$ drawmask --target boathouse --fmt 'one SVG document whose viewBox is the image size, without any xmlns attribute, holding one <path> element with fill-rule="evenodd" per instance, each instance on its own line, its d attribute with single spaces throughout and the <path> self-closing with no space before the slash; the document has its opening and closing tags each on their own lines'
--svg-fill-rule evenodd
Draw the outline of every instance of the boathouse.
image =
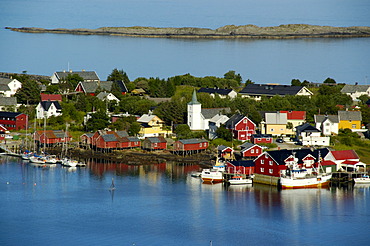
<svg viewBox="0 0 370 246">
<path fill-rule="evenodd" d="M 39 130 L 41 131 L 36 131 L 34 134 L 34 140 L 38 146 L 44 146 L 44 145 L 48 147 L 56 145 L 62 143 L 66 143 L 71 141 L 72 137 L 69 132 L 66 132 L 62 130 Z"/>
<path fill-rule="evenodd" d="M 22 113 L 14 112 L 7 112 L 1 111 L 0 114 L 0 124 L 7 128 L 7 130 L 17 130 L 26 129 L 28 124 L 28 115 Z"/>
<path fill-rule="evenodd" d="M 227 146 L 221 145 L 217 147 L 218 156 L 225 159 L 232 159 L 233 157 L 233 149 Z"/>
<path fill-rule="evenodd" d="M 160 137 L 148 137 L 144 139 L 142 143 L 142 147 L 143 149 L 152 151 L 155 150 L 163 150 L 167 149 L 167 142 L 164 137 L 158 136 Z"/>
<path fill-rule="evenodd" d="M 242 148 L 240 152 L 242 157 L 244 158 L 253 159 L 259 156 L 263 151 L 262 147 L 258 145 L 251 143 L 247 142 L 239 146 Z"/>
<path fill-rule="evenodd" d="M 204 139 L 199 139 L 195 138 L 193 139 L 185 139 L 179 140 L 174 143 L 174 150 L 176 154 L 184 155 L 189 154 L 189 155 L 201 152 L 207 149 L 209 145 L 208 141 Z"/>
<path fill-rule="evenodd" d="M 135 137 L 129 137 L 131 136 L 127 137 L 120 138 L 121 148 L 132 148 L 141 147 L 141 142 L 139 138 Z"/>
<path fill-rule="evenodd" d="M 273 142 L 273 139 L 271 134 L 255 134 L 251 135 L 251 142 L 254 144 L 269 144 Z"/>
<path fill-rule="evenodd" d="M 244 160 L 242 161 L 227 161 L 226 164 L 226 172 L 230 174 L 237 174 L 250 176 L 250 175 L 254 174 L 254 171 L 255 165 L 253 161 L 254 160 Z"/>
</svg>

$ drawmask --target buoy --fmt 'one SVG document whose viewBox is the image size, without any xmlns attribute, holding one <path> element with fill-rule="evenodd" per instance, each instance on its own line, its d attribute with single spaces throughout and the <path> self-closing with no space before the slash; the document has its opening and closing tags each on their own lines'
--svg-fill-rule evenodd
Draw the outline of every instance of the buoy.
<svg viewBox="0 0 370 246">
<path fill-rule="evenodd" d="M 34 183 L 34 186 L 36 186 L 36 183 Z"/>
<path fill-rule="evenodd" d="M 10 184 L 10 182 L 5 183 L 8 184 Z"/>
</svg>

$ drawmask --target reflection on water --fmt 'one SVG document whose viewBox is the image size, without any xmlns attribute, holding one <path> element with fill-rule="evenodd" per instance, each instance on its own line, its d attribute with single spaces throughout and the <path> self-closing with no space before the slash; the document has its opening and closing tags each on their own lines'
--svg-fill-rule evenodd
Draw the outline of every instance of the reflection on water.
<svg viewBox="0 0 370 246">
<path fill-rule="evenodd" d="M 338 239 L 338 231 L 344 231 L 358 242 L 365 243 L 368 238 L 365 225 L 370 217 L 368 206 L 370 202 L 370 185 L 351 185 L 321 189 L 278 190 L 276 187 L 258 184 L 246 185 L 203 184 L 200 178 L 192 177 L 190 173 L 199 170 L 199 165 L 175 163 L 162 163 L 154 165 L 129 165 L 117 163 L 105 163 L 89 161 L 87 167 L 74 169 L 59 167 L 48 169 L 33 167 L 17 159 L 0 157 L 0 194 L 2 198 L 0 216 L 8 225 L 0 227 L 6 238 L 0 240 L 0 245 L 11 245 L 14 238 L 20 235 L 13 232 L 17 230 L 25 231 L 36 222 L 40 227 L 48 228 L 48 233 L 42 235 L 36 231 L 21 236 L 20 244 L 46 237 L 50 240 L 68 241 L 72 244 L 77 240 L 82 244 L 116 245 L 128 241 L 143 245 L 173 244 L 175 240 L 182 245 L 205 245 L 211 240 L 216 245 L 244 245 L 247 241 L 268 245 L 274 244 L 293 245 L 333 244 L 352 243 L 352 240 Z M 74 225 L 60 233 L 60 224 Z M 113 177 L 116 189 L 110 190 Z M 124 225 L 131 225 L 124 230 L 117 230 Z M 100 228 L 111 228 L 106 230 L 103 234 Z M 66 232 L 70 237 L 65 239 Z M 105 236 L 113 232 L 109 238 Z"/>
</svg>

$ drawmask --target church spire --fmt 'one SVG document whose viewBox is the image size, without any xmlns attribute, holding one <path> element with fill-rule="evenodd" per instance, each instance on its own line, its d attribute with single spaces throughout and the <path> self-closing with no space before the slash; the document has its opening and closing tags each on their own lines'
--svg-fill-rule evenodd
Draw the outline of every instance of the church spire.
<svg viewBox="0 0 370 246">
<path fill-rule="evenodd" d="M 192 97 L 192 101 L 188 103 L 190 104 L 188 105 L 201 104 L 197 101 L 196 90 L 194 89 Z"/>
</svg>

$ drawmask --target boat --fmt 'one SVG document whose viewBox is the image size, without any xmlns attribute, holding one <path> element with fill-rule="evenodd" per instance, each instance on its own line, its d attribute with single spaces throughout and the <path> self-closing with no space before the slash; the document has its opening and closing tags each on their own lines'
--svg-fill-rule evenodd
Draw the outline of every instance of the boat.
<svg viewBox="0 0 370 246">
<path fill-rule="evenodd" d="M 43 156 L 40 156 L 35 154 L 29 157 L 29 161 L 32 163 L 41 164 L 46 164 L 46 160 L 45 159 Z"/>
<path fill-rule="evenodd" d="M 241 176 L 233 176 L 232 178 L 227 181 L 231 184 L 229 185 L 237 185 L 248 184 L 252 184 L 253 182 L 254 181 L 250 178 L 244 178 Z"/>
<path fill-rule="evenodd" d="M 203 182 L 213 183 L 222 182 L 223 182 L 224 178 L 223 177 L 223 172 L 217 169 L 203 169 L 201 174 L 201 178 Z"/>
<path fill-rule="evenodd" d="M 49 164 L 57 164 L 59 160 L 58 159 L 55 155 L 48 155 L 44 157 L 46 163 Z"/>
<path fill-rule="evenodd" d="M 364 175 L 361 177 L 355 178 L 353 179 L 356 185 L 357 184 L 370 184 L 370 179 L 369 175 Z"/>
<path fill-rule="evenodd" d="M 333 174 L 320 173 L 321 166 L 320 161 L 318 162 L 318 166 L 319 167 L 315 168 L 311 165 L 307 165 L 306 167 L 299 167 L 297 158 L 293 158 L 295 159 L 288 165 L 288 169 L 285 174 L 281 176 L 279 181 L 282 189 L 288 189 L 311 188 L 324 188 L 329 186 L 330 180 Z M 320 154 L 319 155 L 319 159 L 321 161 Z"/>
<path fill-rule="evenodd" d="M 191 175 L 192 177 L 196 177 L 197 178 L 201 177 L 202 172 L 192 172 Z"/>
<path fill-rule="evenodd" d="M 62 159 L 62 165 L 69 167 L 76 167 L 78 165 L 78 161 L 71 159 L 67 158 L 63 158 L 65 159 Z"/>
</svg>

